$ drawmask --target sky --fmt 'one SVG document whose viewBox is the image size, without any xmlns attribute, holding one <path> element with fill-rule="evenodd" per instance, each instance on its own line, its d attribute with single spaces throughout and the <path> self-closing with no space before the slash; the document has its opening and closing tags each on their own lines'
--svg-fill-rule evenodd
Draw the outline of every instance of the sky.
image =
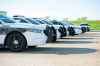
<svg viewBox="0 0 100 66">
<path fill-rule="evenodd" d="M 100 20 L 100 0 L 0 0 L 0 11 L 7 11 L 8 13 L 8 15 L 21 15 L 35 17 L 44 17 L 48 16 L 58 18 L 64 18 L 75 19 L 81 17 L 87 17 L 89 19 L 95 19 Z"/>
</svg>

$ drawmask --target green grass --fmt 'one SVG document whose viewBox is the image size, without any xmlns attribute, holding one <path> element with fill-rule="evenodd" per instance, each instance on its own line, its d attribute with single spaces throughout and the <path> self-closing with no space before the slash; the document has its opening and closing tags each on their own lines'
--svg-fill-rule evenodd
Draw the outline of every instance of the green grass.
<svg viewBox="0 0 100 66">
<path fill-rule="evenodd" d="M 91 29 L 96 30 L 100 30 L 100 21 L 93 20 L 89 20 L 86 22 L 74 21 L 72 21 L 73 24 L 80 25 L 81 23 L 85 23 L 89 24 Z"/>
</svg>

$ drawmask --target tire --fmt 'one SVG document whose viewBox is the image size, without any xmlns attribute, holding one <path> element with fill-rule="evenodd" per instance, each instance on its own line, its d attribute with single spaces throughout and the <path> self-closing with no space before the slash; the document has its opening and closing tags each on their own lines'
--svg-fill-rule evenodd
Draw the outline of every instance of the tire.
<svg viewBox="0 0 100 66">
<path fill-rule="evenodd" d="M 84 27 L 81 28 L 83 34 L 84 33 L 85 33 L 87 29 Z"/>
<path fill-rule="evenodd" d="M 53 27 L 51 27 L 51 29 L 54 35 L 53 36 L 52 42 L 56 42 L 57 38 L 57 36 L 56 29 Z"/>
<path fill-rule="evenodd" d="M 88 28 L 87 26 L 87 32 L 91 31 L 90 30 L 89 26 Z"/>
<path fill-rule="evenodd" d="M 53 36 L 53 32 L 51 28 L 50 27 L 48 34 L 48 41 L 49 43 L 55 41 L 54 39 L 56 38 Z"/>
<path fill-rule="evenodd" d="M 74 36 L 75 35 L 75 31 L 73 27 L 68 27 L 69 34 L 70 36 Z"/>
<path fill-rule="evenodd" d="M 18 52 L 21 51 L 25 50 L 26 46 L 27 46 L 27 42 L 25 38 L 22 34 L 17 32 L 12 32 L 14 33 L 9 34 L 7 38 L 6 39 L 6 44 L 8 47 L 10 51 Z"/>
<path fill-rule="evenodd" d="M 65 27 L 63 27 L 64 37 L 67 36 L 67 32 Z"/>
<path fill-rule="evenodd" d="M 50 27 L 46 27 L 46 31 L 45 29 L 44 32 L 47 36 L 48 37 L 47 42 L 48 43 L 52 42 L 53 40 L 53 33 L 51 28 Z"/>
<path fill-rule="evenodd" d="M 61 34 L 60 38 L 62 38 L 64 34 L 63 32 L 63 28 L 61 27 L 60 26 L 58 30 Z"/>
<path fill-rule="evenodd" d="M 53 36 L 53 38 L 52 42 L 56 42 L 57 39 L 56 36 Z"/>
</svg>

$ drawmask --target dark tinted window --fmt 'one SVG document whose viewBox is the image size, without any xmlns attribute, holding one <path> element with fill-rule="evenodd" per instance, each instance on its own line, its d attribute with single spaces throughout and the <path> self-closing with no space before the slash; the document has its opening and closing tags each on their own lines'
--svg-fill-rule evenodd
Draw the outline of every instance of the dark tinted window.
<svg viewBox="0 0 100 66">
<path fill-rule="evenodd" d="M 0 24 L 2 24 L 1 21 Z"/>
<path fill-rule="evenodd" d="M 14 18 L 14 20 L 18 20 L 22 23 L 28 23 L 26 20 L 18 18 Z"/>
<path fill-rule="evenodd" d="M 12 20 L 8 19 L 1 19 L 3 22 L 8 23 L 16 23 Z"/>
<path fill-rule="evenodd" d="M 47 24 L 51 25 L 53 24 L 45 20 L 41 20 Z"/>
<path fill-rule="evenodd" d="M 28 18 L 25 18 L 33 24 L 39 24 L 37 22 L 32 20 Z"/>
<path fill-rule="evenodd" d="M 40 19 L 37 19 L 37 21 L 38 21 L 42 24 L 47 24 L 51 25 L 53 24 L 48 22 L 48 21 Z"/>
<path fill-rule="evenodd" d="M 42 24 L 46 24 L 45 23 L 37 19 L 36 20 L 36 21 Z"/>
</svg>

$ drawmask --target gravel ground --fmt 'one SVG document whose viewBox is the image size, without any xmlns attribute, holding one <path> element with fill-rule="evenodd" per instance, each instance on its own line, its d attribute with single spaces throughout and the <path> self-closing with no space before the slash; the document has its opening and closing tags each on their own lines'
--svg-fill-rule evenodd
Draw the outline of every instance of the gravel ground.
<svg viewBox="0 0 100 66">
<path fill-rule="evenodd" d="M 0 66 L 100 66 L 100 40 L 99 42 L 100 38 L 100 32 L 90 32 L 76 36 L 72 37 L 71 36 L 67 37 L 65 37 L 62 39 L 56 40 L 58 41 L 54 43 L 50 43 L 46 45 L 40 46 L 36 48 L 32 48 L 32 47 L 27 49 L 26 51 L 17 53 L 8 51 L 7 49 L 2 49 L 1 47 L 0 52 Z"/>
</svg>

